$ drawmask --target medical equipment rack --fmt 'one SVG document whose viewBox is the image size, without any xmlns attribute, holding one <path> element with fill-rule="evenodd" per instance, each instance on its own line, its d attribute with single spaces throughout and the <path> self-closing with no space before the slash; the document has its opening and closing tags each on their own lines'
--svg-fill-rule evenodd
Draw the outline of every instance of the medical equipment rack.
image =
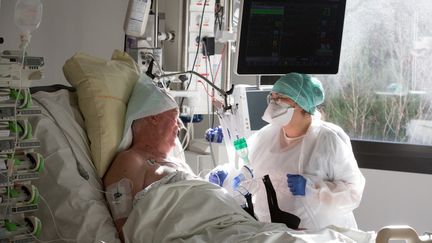
<svg viewBox="0 0 432 243">
<path fill-rule="evenodd" d="M 31 94 L 29 89 L 33 81 L 42 79 L 43 57 L 28 56 L 20 51 L 13 51 L 5 50 L 0 55 L 0 243 L 5 242 L 36 242 L 42 230 L 42 222 L 32 214 L 39 208 L 40 193 L 33 182 L 39 178 L 39 173 L 44 169 L 44 157 L 33 150 L 41 145 L 39 140 L 33 137 L 33 133 L 29 118 L 42 114 L 41 109 L 33 105 Z"/>
</svg>

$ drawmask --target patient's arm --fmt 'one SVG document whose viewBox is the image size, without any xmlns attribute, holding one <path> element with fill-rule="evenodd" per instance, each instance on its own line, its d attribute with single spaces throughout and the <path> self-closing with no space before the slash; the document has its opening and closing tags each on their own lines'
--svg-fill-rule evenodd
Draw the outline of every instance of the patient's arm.
<svg viewBox="0 0 432 243">
<path fill-rule="evenodd" d="M 167 175 L 172 168 L 149 163 L 145 157 L 138 153 L 132 150 L 128 150 L 118 154 L 105 175 L 103 180 L 105 188 L 114 183 L 116 183 L 125 178 L 129 179 L 132 183 L 132 200 L 136 194 L 152 183 Z M 116 228 L 120 235 L 120 238 L 123 240 L 122 228 L 128 217 L 117 219 L 114 221 Z"/>
</svg>

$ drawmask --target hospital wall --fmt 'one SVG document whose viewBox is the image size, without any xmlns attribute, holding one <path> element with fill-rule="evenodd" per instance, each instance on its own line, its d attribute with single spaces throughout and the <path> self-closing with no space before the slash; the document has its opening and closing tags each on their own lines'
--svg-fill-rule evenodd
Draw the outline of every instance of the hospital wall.
<svg viewBox="0 0 432 243">
<path fill-rule="evenodd" d="M 409 225 L 415 229 L 420 234 L 432 231 L 432 216 L 431 205 L 432 193 L 431 189 L 432 183 L 432 175 L 367 169 L 361 169 L 366 179 L 366 184 L 361 205 L 355 212 L 356 218 L 360 229 L 365 230 L 377 230 L 383 226 L 392 224 L 397 225 Z"/>
<path fill-rule="evenodd" d="M 62 67 L 65 61 L 75 53 L 79 51 L 107 59 L 111 56 L 113 49 L 123 49 L 124 37 L 122 27 L 127 5 L 127 0 L 43 0 L 44 10 L 42 22 L 39 28 L 34 32 L 28 54 L 36 56 L 44 56 L 46 64 L 43 79 L 34 85 L 67 84 L 62 72 Z M 355 212 L 360 230 L 377 230 L 383 226 L 391 224 L 407 224 L 412 226 L 420 233 L 432 230 L 432 211 L 430 207 L 432 200 L 432 194 L 430 188 L 432 184 L 432 175 L 385 171 L 381 170 L 361 169 L 366 179 L 366 186 L 361 205 Z M 13 21 L 13 12 L 15 1 L 11 0 L 3 0 L 0 9 L 0 37 L 5 38 L 5 43 L 0 45 L 0 50 L 17 49 L 19 44 L 19 32 Z M 255 84 L 255 78 L 246 78 L 233 75 L 232 83 L 242 83 Z M 196 137 L 201 136 L 209 123 L 205 120 L 197 125 Z"/>
<path fill-rule="evenodd" d="M 123 30 L 123 22 L 125 15 L 128 1 L 123 0 L 43 0 L 43 15 L 41 23 L 38 29 L 33 32 L 30 45 L 27 54 L 34 56 L 42 56 L 45 60 L 44 76 L 42 80 L 34 84 L 37 85 L 46 85 L 57 83 L 68 85 L 62 72 L 62 67 L 66 60 L 78 51 L 83 52 L 106 59 L 110 58 L 114 49 L 118 49 L 123 50 L 124 37 Z M 14 22 L 14 12 L 15 0 L 1 0 L 0 17 L 0 37 L 4 37 L 4 44 L 0 45 L 0 50 L 16 50 L 19 45 L 19 36 L 20 32 Z"/>
</svg>

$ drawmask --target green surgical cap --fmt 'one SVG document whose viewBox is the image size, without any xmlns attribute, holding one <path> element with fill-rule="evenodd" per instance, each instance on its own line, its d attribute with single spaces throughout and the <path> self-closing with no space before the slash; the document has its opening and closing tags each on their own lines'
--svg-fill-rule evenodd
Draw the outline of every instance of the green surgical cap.
<svg viewBox="0 0 432 243">
<path fill-rule="evenodd" d="M 314 114 L 316 107 L 324 102 L 324 91 L 321 82 L 317 79 L 310 76 L 306 74 L 293 73 L 289 73 L 284 76 L 278 79 L 274 85 L 272 91 L 288 97 L 290 98 L 303 109 L 310 114 Z"/>
</svg>

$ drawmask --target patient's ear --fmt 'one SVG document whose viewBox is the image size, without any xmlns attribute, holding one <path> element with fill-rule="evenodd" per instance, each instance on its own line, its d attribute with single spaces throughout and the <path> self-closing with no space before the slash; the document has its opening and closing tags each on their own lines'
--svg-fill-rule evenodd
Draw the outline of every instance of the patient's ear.
<svg viewBox="0 0 432 243">
<path fill-rule="evenodd" d="M 147 127 L 150 121 L 153 125 L 153 122 L 151 121 L 151 117 L 143 117 L 145 118 L 140 118 L 136 120 L 133 121 L 131 127 L 132 131 L 138 134 L 141 129 L 145 129 L 146 125 Z"/>
<path fill-rule="evenodd" d="M 134 135 L 135 134 L 136 134 L 139 128 L 140 127 L 138 122 L 137 121 L 136 119 L 135 121 L 133 121 L 131 125 L 131 129 Z"/>
</svg>

